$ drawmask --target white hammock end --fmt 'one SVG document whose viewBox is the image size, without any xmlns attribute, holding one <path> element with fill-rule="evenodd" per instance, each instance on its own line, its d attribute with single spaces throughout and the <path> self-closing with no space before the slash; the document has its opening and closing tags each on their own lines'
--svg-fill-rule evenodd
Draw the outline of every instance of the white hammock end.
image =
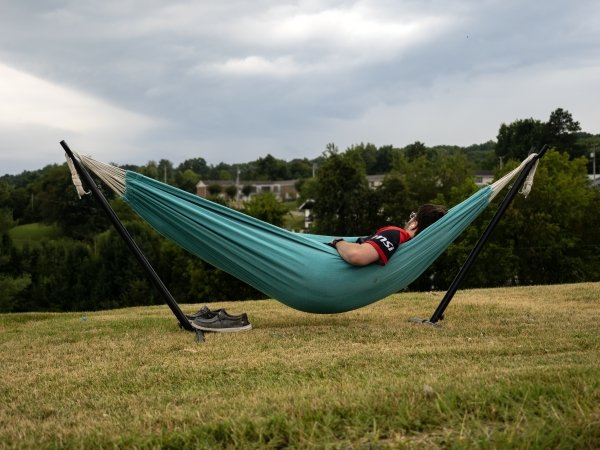
<svg viewBox="0 0 600 450">
<path fill-rule="evenodd" d="M 65 157 L 69 168 L 71 173 L 72 181 L 76 189 L 79 199 L 81 199 L 83 195 L 89 195 L 92 191 L 87 191 L 83 188 L 83 184 L 71 158 L 65 152 Z"/>
</svg>

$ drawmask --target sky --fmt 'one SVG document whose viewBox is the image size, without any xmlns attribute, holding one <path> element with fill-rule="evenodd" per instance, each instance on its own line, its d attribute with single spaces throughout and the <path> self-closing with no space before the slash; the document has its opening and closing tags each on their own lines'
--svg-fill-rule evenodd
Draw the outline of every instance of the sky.
<svg viewBox="0 0 600 450">
<path fill-rule="evenodd" d="M 155 0 L 0 0 L 0 174 L 15 174 L 65 161 L 59 142 L 64 139 L 72 149 L 105 162 L 140 165 L 166 158 L 176 165 L 190 158 L 203 157 L 209 164 L 247 162 L 270 154 L 279 159 L 316 158 L 333 142 L 341 150 L 361 142 L 402 147 L 418 140 L 430 146 L 443 144 L 464 146 L 495 140 L 501 124 L 531 117 L 545 122 L 557 107 L 569 111 L 585 132 L 600 134 L 600 2 L 593 0 L 568 1 L 554 0 L 383 0 L 379 1 L 305 0 L 290 2 L 275 0 L 163 1 Z"/>
</svg>

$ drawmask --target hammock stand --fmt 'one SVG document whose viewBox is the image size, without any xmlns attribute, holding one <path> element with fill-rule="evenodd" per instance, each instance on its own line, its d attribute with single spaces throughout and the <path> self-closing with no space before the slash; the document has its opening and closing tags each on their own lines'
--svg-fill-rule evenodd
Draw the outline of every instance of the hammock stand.
<svg viewBox="0 0 600 450">
<path fill-rule="evenodd" d="M 478 255 L 498 224 L 511 202 L 521 189 L 530 173 L 535 167 L 540 158 L 546 153 L 548 146 L 544 145 L 538 154 L 527 164 L 505 196 L 484 232 L 480 237 L 459 271 L 455 277 L 443 298 L 429 320 L 416 317 L 409 319 L 412 322 L 435 326 L 439 326 L 438 321 L 443 320 L 445 311 L 459 287 L 461 283 L 474 263 Z M 535 150 L 532 148 L 530 154 Z"/>
<path fill-rule="evenodd" d="M 193 328 L 178 304 L 155 271 L 98 188 L 87 170 L 70 149 L 64 140 L 60 142 L 68 157 L 67 161 L 85 183 L 113 224 L 152 282 L 158 290 L 177 319 L 181 328 L 196 333 L 196 339 L 199 343 L 204 341 L 204 335 L 202 331 Z M 539 160 L 548 149 L 545 145 L 540 152 L 531 156 L 520 172 L 516 182 L 512 186 L 486 229 L 457 275 L 437 309 L 429 320 L 416 318 L 409 319 L 413 322 L 438 326 L 437 322 L 443 318 L 443 314 L 459 286 L 481 250 L 511 202 L 526 181 L 529 175 L 533 175 Z M 81 182 L 73 178 L 79 193 L 81 187 Z"/>
<path fill-rule="evenodd" d="M 60 143 L 73 164 L 80 177 L 84 180 L 92 195 L 98 202 L 130 250 L 136 258 L 177 319 L 180 327 L 186 331 L 195 332 L 197 343 L 205 342 L 204 332 L 194 328 L 174 298 L 123 224 L 104 196 L 98 188 L 87 170 L 74 155 L 72 151 L 63 139 Z"/>
</svg>

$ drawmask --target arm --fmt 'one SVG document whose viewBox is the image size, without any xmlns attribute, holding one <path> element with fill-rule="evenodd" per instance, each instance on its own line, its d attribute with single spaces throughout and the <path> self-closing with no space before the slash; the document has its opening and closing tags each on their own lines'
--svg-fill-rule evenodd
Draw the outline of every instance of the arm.
<svg viewBox="0 0 600 450">
<path fill-rule="evenodd" d="M 336 242 L 335 247 L 342 258 L 349 264 L 357 266 L 364 266 L 375 262 L 379 260 L 379 255 L 373 246 L 369 244 L 364 244 L 352 243 L 341 240 L 341 241 Z"/>
</svg>

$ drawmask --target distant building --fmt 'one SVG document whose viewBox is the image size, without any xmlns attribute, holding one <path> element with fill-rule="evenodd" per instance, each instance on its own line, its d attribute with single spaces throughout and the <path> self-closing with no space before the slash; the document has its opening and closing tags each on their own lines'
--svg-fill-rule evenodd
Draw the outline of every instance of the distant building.
<svg viewBox="0 0 600 450">
<path fill-rule="evenodd" d="M 384 179 L 386 175 L 367 175 L 367 180 L 369 188 L 374 189 L 375 189 L 382 185 Z"/>
<path fill-rule="evenodd" d="M 494 181 L 494 172 L 492 171 L 477 171 L 474 175 L 474 180 L 476 185 L 480 187 L 486 186 L 490 184 Z"/>
<path fill-rule="evenodd" d="M 280 181 L 246 181 L 240 182 L 237 186 L 237 196 L 233 196 L 244 202 L 250 199 L 255 195 L 267 192 L 271 192 L 280 201 L 292 201 L 298 199 L 298 193 L 296 189 L 296 184 L 297 180 L 284 180 Z M 221 191 L 218 196 L 223 197 L 227 195 L 228 188 L 236 186 L 236 182 L 232 180 L 200 180 L 196 186 L 196 194 L 201 197 L 206 198 L 210 196 L 210 190 L 211 186 L 220 186 Z M 249 191 L 246 196 L 245 191 Z"/>
<path fill-rule="evenodd" d="M 308 199 L 299 206 L 298 210 L 304 212 L 304 229 L 309 229 L 313 222 L 313 217 L 312 210 L 314 206 L 315 202 L 313 199 Z"/>
<path fill-rule="evenodd" d="M 267 192 L 271 192 L 280 201 L 293 201 L 298 199 L 299 195 L 296 189 L 296 184 L 298 180 L 282 180 L 280 181 L 240 181 L 237 185 L 236 194 L 232 198 L 242 201 L 248 201 L 255 195 Z M 210 190 L 212 186 L 218 186 L 220 191 L 217 195 L 221 197 L 227 197 L 231 187 L 236 187 L 236 181 L 232 180 L 200 180 L 196 186 L 196 194 L 201 197 L 206 198 L 211 196 Z M 477 171 L 474 175 L 474 181 L 477 186 L 482 187 L 491 184 L 494 180 L 494 172 L 490 171 Z M 313 221 L 312 210 L 314 206 L 314 200 L 308 199 L 297 209 L 304 212 L 305 229 L 308 229 Z M 382 174 L 378 175 L 368 175 L 367 178 L 368 185 L 371 189 L 375 189 L 381 186 L 386 175 Z M 597 187 L 600 179 L 599 176 L 595 184 Z"/>
</svg>

